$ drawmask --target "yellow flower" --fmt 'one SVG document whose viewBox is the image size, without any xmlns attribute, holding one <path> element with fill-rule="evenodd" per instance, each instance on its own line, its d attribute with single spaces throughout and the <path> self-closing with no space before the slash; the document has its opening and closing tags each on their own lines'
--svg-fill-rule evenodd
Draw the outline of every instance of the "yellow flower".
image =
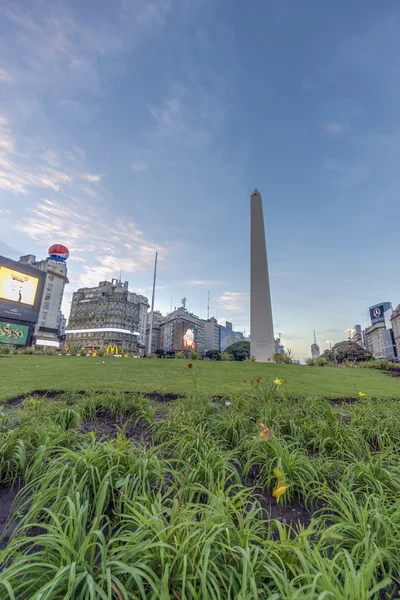
<svg viewBox="0 0 400 600">
<path fill-rule="evenodd" d="M 289 486 L 284 484 L 285 483 L 281 482 L 273 489 L 272 495 L 276 498 L 276 502 L 279 503 L 280 499 L 281 496 L 285 493 Z"/>
<path fill-rule="evenodd" d="M 277 378 L 272 382 L 278 387 L 281 386 L 283 382 L 283 381 Z"/>
<path fill-rule="evenodd" d="M 258 423 L 258 424 L 260 431 L 259 436 L 257 437 L 264 439 L 268 439 L 273 436 L 271 435 L 273 434 L 272 430 L 265 425 L 261 422 Z"/>
<path fill-rule="evenodd" d="M 322 492 L 325 492 L 327 487 L 327 482 L 325 479 L 322 485 Z"/>
<path fill-rule="evenodd" d="M 358 396 L 360 397 L 358 398 L 365 398 L 366 396 L 366 394 L 362 392 L 359 392 Z"/>
<path fill-rule="evenodd" d="M 283 473 L 277 468 L 275 468 L 273 472 L 273 473 L 278 480 L 278 483 L 283 482 L 285 477 Z"/>
</svg>

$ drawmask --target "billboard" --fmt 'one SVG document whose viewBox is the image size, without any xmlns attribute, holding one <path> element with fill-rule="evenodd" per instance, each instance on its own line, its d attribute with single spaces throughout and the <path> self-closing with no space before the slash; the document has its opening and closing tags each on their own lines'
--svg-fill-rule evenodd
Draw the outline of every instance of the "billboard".
<svg viewBox="0 0 400 600">
<path fill-rule="evenodd" d="M 37 322 L 43 291 L 46 276 L 45 273 L 33 267 L 0 256 L 0 318 L 28 322 Z"/>
<path fill-rule="evenodd" d="M 26 345 L 28 340 L 29 332 L 29 326 L 24 324 L 8 323 L 4 321 L 0 321 L 0 345 Z"/>
<path fill-rule="evenodd" d="M 39 278 L 27 274 L 20 271 L 3 266 L 0 266 L 0 299 L 13 301 L 32 306 L 34 305 L 36 295 L 39 282 Z"/>
<path fill-rule="evenodd" d="M 370 317 L 372 326 L 377 323 L 385 322 L 385 312 L 393 307 L 390 302 L 385 302 L 380 304 L 375 305 L 369 308 Z"/>
<path fill-rule="evenodd" d="M 194 349 L 196 348 L 196 328 L 194 324 L 187 321 L 176 321 L 174 325 L 174 340 L 173 347 L 174 351 L 178 351 Z"/>
</svg>

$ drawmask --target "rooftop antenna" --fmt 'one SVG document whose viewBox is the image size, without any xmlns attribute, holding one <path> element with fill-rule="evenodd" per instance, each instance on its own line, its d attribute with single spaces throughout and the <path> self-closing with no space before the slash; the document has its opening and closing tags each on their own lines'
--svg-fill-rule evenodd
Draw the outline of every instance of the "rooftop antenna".
<svg viewBox="0 0 400 600">
<path fill-rule="evenodd" d="M 172 313 L 172 300 L 173 300 L 171 296 L 170 310 L 170 313 Z"/>
<path fill-rule="evenodd" d="M 119 282 L 121 283 L 122 279 L 122 267 L 120 270 Z"/>
<path fill-rule="evenodd" d="M 316 336 L 315 329 L 313 333 L 314 333 L 314 344 L 317 344 L 316 337 Z"/>
<path fill-rule="evenodd" d="M 157 261 L 158 256 L 158 252 L 156 252 L 155 257 L 154 273 L 153 282 L 152 301 L 151 306 L 150 323 L 149 336 L 148 351 L 148 355 L 152 354 L 151 353 L 153 324 L 154 312 L 155 289 L 156 283 Z"/>
<path fill-rule="evenodd" d="M 208 297 L 207 314 L 207 320 L 209 320 L 210 316 L 210 292 L 208 289 Z"/>
</svg>

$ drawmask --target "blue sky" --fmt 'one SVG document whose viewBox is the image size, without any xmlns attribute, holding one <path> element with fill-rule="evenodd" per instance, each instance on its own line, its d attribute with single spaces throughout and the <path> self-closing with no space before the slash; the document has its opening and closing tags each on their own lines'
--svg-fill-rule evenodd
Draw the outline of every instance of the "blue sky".
<svg viewBox="0 0 400 600">
<path fill-rule="evenodd" d="M 0 13 L 0 252 L 14 258 L 30 252 L 42 257 L 51 243 L 65 243 L 70 249 L 70 283 L 63 307 L 67 313 L 72 290 L 122 273 L 132 289 L 150 295 L 155 249 L 160 256 L 156 306 L 164 312 L 186 295 L 190 309 L 206 317 L 207 289 L 211 290 L 211 313 L 234 322 L 235 329 L 249 329 L 249 196 L 256 186 L 263 195 L 269 259 L 275 330 L 300 359 L 309 354 L 313 328 L 322 347 L 325 339 L 343 340 L 345 328 L 367 319 L 366 307 L 381 301 L 400 302 L 400 288 L 397 275 L 400 130 L 400 4 L 395 0 L 380 3 L 370 0 L 324 2 L 305 0 L 84 0 L 43 1 L 1 0 Z"/>
</svg>

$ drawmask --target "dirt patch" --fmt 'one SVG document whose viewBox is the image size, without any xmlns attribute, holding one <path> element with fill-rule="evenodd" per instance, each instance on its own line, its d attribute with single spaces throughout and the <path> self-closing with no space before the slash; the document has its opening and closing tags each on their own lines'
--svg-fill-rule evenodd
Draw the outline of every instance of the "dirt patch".
<svg viewBox="0 0 400 600">
<path fill-rule="evenodd" d="M 100 414 L 92 418 L 86 419 L 81 428 L 82 433 L 94 432 L 98 440 L 104 441 L 110 438 L 115 439 L 123 429 L 127 438 L 132 440 L 137 444 L 151 445 L 152 439 L 152 433 L 149 425 L 146 421 L 142 420 L 135 421 L 113 417 L 109 414 Z"/>
<path fill-rule="evenodd" d="M 386 372 L 389 376 L 396 377 L 400 377 L 400 369 L 397 369 L 393 368 L 395 369 L 390 369 L 387 371 Z"/>
<path fill-rule="evenodd" d="M 145 393 L 144 396 L 149 399 L 158 402 L 168 402 L 180 399 L 184 397 L 184 396 L 178 394 L 172 393 L 166 393 L 156 391 L 149 393 Z"/>
<path fill-rule="evenodd" d="M 21 406 L 24 401 L 28 398 L 55 400 L 62 399 L 60 398 L 66 391 L 52 390 L 35 390 L 30 393 L 15 397 L 11 399 L 6 401 L 3 405 L 7 407 L 13 408 L 17 408 Z M 77 394 L 85 394 L 85 392 L 78 391 Z"/>
<path fill-rule="evenodd" d="M 300 525 L 307 527 L 311 521 L 312 516 L 306 508 L 301 505 L 298 498 L 294 497 L 290 506 L 284 507 L 276 503 L 276 499 L 267 492 L 260 489 L 255 489 L 255 495 L 267 513 L 270 519 L 275 519 L 285 524 L 292 525 L 295 529 Z"/>
<path fill-rule="evenodd" d="M 339 406 L 343 404 L 353 404 L 359 401 L 359 398 L 351 397 L 340 397 L 336 398 L 329 398 L 330 403 L 334 406 Z"/>
<path fill-rule="evenodd" d="M 15 485 L 11 488 L 9 485 L 0 484 L 0 550 L 5 549 L 18 523 L 14 522 L 8 523 L 9 520 L 12 514 L 12 510 L 13 504 L 18 493 L 22 487 L 21 485 Z"/>
</svg>

